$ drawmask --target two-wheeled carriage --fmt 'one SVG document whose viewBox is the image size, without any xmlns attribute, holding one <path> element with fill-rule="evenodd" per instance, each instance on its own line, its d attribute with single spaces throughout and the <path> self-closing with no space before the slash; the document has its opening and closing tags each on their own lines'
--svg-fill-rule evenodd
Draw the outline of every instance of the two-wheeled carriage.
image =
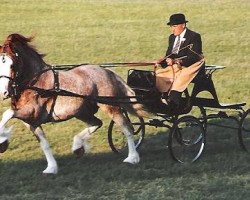
<svg viewBox="0 0 250 200">
<path fill-rule="evenodd" d="M 129 115 L 124 109 L 123 112 L 126 117 L 133 125 L 136 144 L 137 149 L 141 145 L 145 135 L 145 126 L 161 127 L 170 128 L 169 134 L 168 145 L 170 153 L 174 160 L 182 163 L 187 162 L 194 162 L 202 155 L 206 142 L 207 128 L 210 119 L 221 118 L 231 119 L 237 122 L 238 126 L 237 131 L 240 145 L 245 151 L 250 151 L 250 109 L 244 110 L 245 103 L 224 104 L 220 103 L 213 83 L 212 76 L 214 71 L 225 68 L 221 66 L 207 65 L 206 68 L 206 74 L 197 76 L 192 82 L 193 86 L 191 93 L 187 88 L 182 95 L 180 107 L 174 111 L 169 112 L 169 107 L 160 101 L 160 94 L 156 92 L 155 83 L 155 79 L 156 79 L 154 71 L 148 71 L 131 69 L 128 73 L 127 82 L 129 86 L 133 89 L 140 100 L 154 111 L 155 115 L 153 119 L 146 120 L 142 118 Z M 111 120 L 108 131 L 108 139 L 111 149 L 115 152 L 121 152 L 126 146 L 125 138 L 123 139 L 122 135 Z M 198 97 L 198 94 L 205 91 L 210 92 L 211 98 Z M 227 113 L 228 110 L 234 110 L 236 115 L 229 116 Z M 195 107 L 199 110 L 198 116 L 193 114 L 192 111 Z M 212 114 L 207 114 L 207 109 L 212 109 L 216 112 Z M 227 128 L 235 128 L 233 127 L 227 126 Z"/>
<path fill-rule="evenodd" d="M 47 167 L 42 173 L 49 174 L 56 174 L 58 170 L 57 164 L 41 126 L 49 122 L 60 122 L 73 118 L 77 118 L 89 126 L 73 137 L 72 151 L 78 156 L 83 155 L 88 138 L 102 125 L 102 121 L 95 116 L 99 108 L 109 116 L 112 120 L 109 127 L 108 136 L 111 148 L 117 152 L 122 148 L 119 137 L 115 137 L 116 133 L 116 127 L 113 121 L 118 125 L 126 137 L 128 144 L 128 155 L 124 162 L 135 164 L 139 162 L 140 158 L 136 148 L 140 146 L 145 134 L 145 126 L 165 127 L 170 129 L 169 140 L 169 149 L 174 159 L 180 162 L 194 161 L 198 159 L 203 152 L 206 140 L 206 127 L 210 118 L 221 117 L 234 119 L 239 123 L 238 133 L 240 144 L 245 150 L 249 150 L 249 117 L 250 110 L 244 111 L 243 107 L 246 103 L 228 104 L 220 104 L 216 94 L 212 79 L 212 73 L 221 67 L 207 66 L 207 74 L 194 79 L 194 86 L 191 94 L 186 89 L 181 100 L 180 107 L 169 112 L 168 106 L 160 101 L 160 95 L 155 89 L 155 76 L 153 71 L 130 70 L 127 83 L 119 76 L 111 70 L 104 69 L 99 65 L 85 64 L 55 68 L 45 63 L 42 56 L 29 44 L 33 37 L 26 37 L 15 33 L 8 36 L 0 50 L 0 63 L 1 67 L 0 80 L 0 97 L 4 99 L 11 98 L 10 108 L 3 113 L 0 123 L 0 153 L 6 152 L 10 137 L 10 130 L 4 127 L 10 119 L 15 118 L 22 120 L 29 129 L 33 132 L 41 146 L 47 161 Z M 234 116 L 229 116 L 223 111 L 210 115 L 206 115 L 206 107 L 220 109 L 233 109 L 238 111 L 238 118 Z M 138 116 L 145 116 L 149 113 L 144 109 L 144 105 L 156 116 L 146 122 L 143 118 L 131 117 L 127 114 L 127 110 Z M 197 97 L 197 94 L 206 90 L 212 94 L 213 99 L 201 98 Z M 195 105 L 200 109 L 201 117 L 195 117 L 190 113 Z M 135 145 L 133 135 L 139 137 Z M 151 65 L 156 63 L 146 63 Z M 105 67 L 110 67 L 106 63 Z"/>
</svg>

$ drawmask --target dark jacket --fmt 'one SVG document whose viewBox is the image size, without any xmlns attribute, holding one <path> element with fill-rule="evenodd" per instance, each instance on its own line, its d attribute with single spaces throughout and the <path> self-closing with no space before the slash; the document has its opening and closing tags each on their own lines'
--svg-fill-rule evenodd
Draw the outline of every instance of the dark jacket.
<svg viewBox="0 0 250 200">
<path fill-rule="evenodd" d="M 170 58 L 179 58 L 184 56 L 188 56 L 186 58 L 182 59 L 182 66 L 183 66 L 187 67 L 200 60 L 201 58 L 201 57 L 194 53 L 195 52 L 202 55 L 202 43 L 200 34 L 190 30 L 190 29 L 187 28 L 186 31 L 185 36 L 184 34 L 185 41 L 181 43 L 180 49 L 187 46 L 188 45 L 193 44 L 192 48 L 193 52 L 188 49 L 189 48 L 182 49 L 184 50 L 179 50 L 178 54 L 172 55 L 169 54 L 171 54 L 176 36 L 175 37 L 172 33 L 169 37 L 169 44 L 168 48 L 166 52 L 166 56 L 168 56 L 168 54 Z M 161 63 L 163 67 L 166 67 L 167 65 L 165 61 L 164 61 Z M 201 71 L 204 71 L 204 65 L 203 68 Z"/>
</svg>

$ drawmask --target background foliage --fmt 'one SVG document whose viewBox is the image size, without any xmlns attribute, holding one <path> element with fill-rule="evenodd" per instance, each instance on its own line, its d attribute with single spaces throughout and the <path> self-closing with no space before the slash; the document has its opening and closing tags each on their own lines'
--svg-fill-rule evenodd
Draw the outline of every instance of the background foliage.
<svg viewBox="0 0 250 200">
<path fill-rule="evenodd" d="M 216 64 L 228 67 L 214 74 L 214 80 L 219 97 L 222 102 L 247 102 L 249 107 L 249 81 L 250 74 L 249 61 L 250 2 L 246 0 L 188 0 L 171 1 L 155 0 L 26 0 L 2 0 L 0 8 L 1 25 L 0 30 L 1 44 L 9 34 L 16 32 L 29 36 L 35 34 L 34 44 L 40 52 L 48 54 L 44 59 L 50 64 L 119 62 L 134 61 L 149 61 L 157 59 L 163 56 L 165 52 L 169 30 L 165 22 L 172 13 L 183 12 L 189 21 L 188 27 L 202 34 L 204 55 L 208 64 Z M 208 143 L 206 152 L 202 159 L 193 165 L 181 165 L 171 160 L 166 144 L 168 135 L 164 129 L 147 129 L 147 138 L 140 152 L 141 156 L 141 163 L 134 166 L 123 164 L 121 158 L 110 152 L 107 141 L 107 127 L 110 120 L 100 112 L 99 116 L 104 120 L 104 125 L 91 140 L 92 152 L 77 161 L 70 151 L 73 136 L 85 127 L 78 121 L 72 120 L 58 124 L 46 124 L 44 128 L 59 164 L 59 175 L 52 177 L 42 177 L 41 172 L 45 167 L 46 163 L 39 146 L 35 139 L 19 120 L 12 120 L 9 125 L 14 124 L 14 134 L 8 151 L 4 154 L 0 154 L 0 199 L 246 199 L 250 197 L 249 154 L 242 152 L 238 146 L 235 131 L 220 128 L 208 127 Z M 125 78 L 128 68 L 120 68 L 115 70 Z M 1 113 L 9 107 L 9 101 L 1 102 Z M 219 123 L 230 123 L 222 121 Z"/>
</svg>

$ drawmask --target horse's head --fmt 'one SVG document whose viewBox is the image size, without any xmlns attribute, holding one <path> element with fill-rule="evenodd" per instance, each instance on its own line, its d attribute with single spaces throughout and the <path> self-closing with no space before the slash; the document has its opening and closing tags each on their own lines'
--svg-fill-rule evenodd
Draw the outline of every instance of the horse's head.
<svg viewBox="0 0 250 200">
<path fill-rule="evenodd" d="M 14 83 L 23 79 L 27 79 L 31 77 L 44 66 L 44 62 L 42 59 L 42 55 L 40 54 L 31 46 L 28 43 L 32 41 L 33 37 L 29 37 L 27 38 L 19 34 L 14 33 L 8 36 L 3 46 L 0 46 L 0 97 L 4 99 L 9 97 L 12 91 L 11 90 Z"/>
<path fill-rule="evenodd" d="M 16 55 L 13 51 L 11 47 L 11 44 L 7 44 L 7 43 L 0 47 L 0 97 L 4 99 L 8 97 L 10 93 L 10 84 L 13 82 L 15 74 L 14 67 L 15 64 L 17 60 L 17 56 Z"/>
</svg>

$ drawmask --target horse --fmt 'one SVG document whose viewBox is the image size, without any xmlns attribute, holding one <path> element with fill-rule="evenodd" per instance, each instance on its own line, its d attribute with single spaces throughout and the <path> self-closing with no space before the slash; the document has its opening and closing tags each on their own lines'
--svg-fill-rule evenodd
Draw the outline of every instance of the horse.
<svg viewBox="0 0 250 200">
<path fill-rule="evenodd" d="M 83 65 L 67 70 L 60 70 L 56 71 L 48 64 L 44 60 L 44 55 L 38 52 L 36 48 L 31 43 L 35 37 L 26 37 L 18 33 L 14 33 L 9 35 L 0 48 L 0 98 L 4 100 L 8 98 L 11 99 L 10 108 L 3 113 L 0 123 L 0 138 L 1 144 L 6 146 L 1 151 L 7 150 L 10 134 L 10 130 L 5 127 L 6 123 L 13 118 L 19 119 L 31 130 L 38 141 L 47 161 L 47 166 L 42 174 L 54 174 L 58 173 L 58 166 L 41 125 L 50 122 L 59 122 L 74 118 L 78 119 L 87 124 L 86 128 L 73 137 L 72 152 L 80 156 L 84 154 L 87 145 L 87 141 L 94 132 L 102 126 L 102 121 L 95 116 L 99 108 L 111 118 L 120 128 L 123 134 L 126 136 L 128 144 L 128 156 L 123 162 L 134 164 L 139 163 L 140 159 L 139 155 L 135 147 L 133 136 L 133 128 L 129 122 L 122 113 L 122 108 L 138 116 L 146 116 L 148 114 L 143 105 L 138 103 L 126 103 L 118 105 L 106 104 L 95 101 L 95 97 L 101 96 L 114 97 L 120 97 L 135 96 L 134 91 L 125 83 L 123 79 L 111 70 L 95 65 Z M 61 93 L 56 93 L 57 89 L 68 91 L 72 94 L 77 94 L 82 96 L 59 95 Z M 56 91 L 49 95 L 43 95 L 47 91 Z M 134 99 L 128 99 L 128 102 L 136 101 Z"/>
</svg>

